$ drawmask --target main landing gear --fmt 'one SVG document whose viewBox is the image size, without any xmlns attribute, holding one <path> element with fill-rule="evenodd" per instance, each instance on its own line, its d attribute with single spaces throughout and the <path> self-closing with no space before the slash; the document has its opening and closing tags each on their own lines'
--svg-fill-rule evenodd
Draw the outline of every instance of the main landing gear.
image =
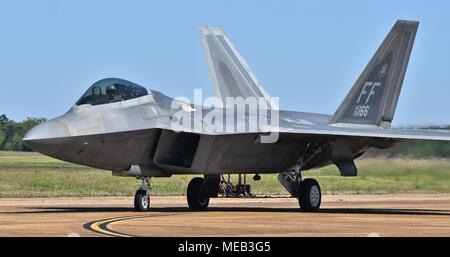
<svg viewBox="0 0 450 257">
<path fill-rule="evenodd" d="M 205 181 L 204 179 L 199 177 L 194 177 L 190 182 L 187 189 L 187 201 L 189 206 L 191 210 L 204 210 L 208 207 L 209 201 L 209 197 L 206 192 L 206 188 Z"/>
<path fill-rule="evenodd" d="M 149 178 L 141 178 L 141 185 L 137 190 L 135 194 L 134 201 L 134 206 L 136 211 L 148 211 L 150 207 L 150 189 L 151 189 L 150 185 L 151 179 Z"/>
<path fill-rule="evenodd" d="M 315 179 L 309 178 L 300 182 L 300 184 L 298 188 L 297 196 L 300 207 L 302 211 L 309 212 L 313 212 L 319 210 L 321 202 L 321 190 L 319 184 Z"/>
<path fill-rule="evenodd" d="M 294 168 L 281 173 L 278 178 L 281 183 L 287 190 L 292 196 L 297 198 L 300 206 L 301 210 L 307 212 L 313 212 L 319 210 L 321 202 L 321 190 L 319 184 L 315 179 L 309 178 L 302 180 L 300 169 L 298 166 Z"/>
<path fill-rule="evenodd" d="M 198 211 L 207 209 L 209 203 L 210 197 L 217 197 L 219 190 L 220 179 L 220 175 L 209 175 L 204 178 L 198 177 L 193 178 L 190 182 L 187 189 L 187 201 L 189 206 L 191 210 L 195 210 Z"/>
</svg>

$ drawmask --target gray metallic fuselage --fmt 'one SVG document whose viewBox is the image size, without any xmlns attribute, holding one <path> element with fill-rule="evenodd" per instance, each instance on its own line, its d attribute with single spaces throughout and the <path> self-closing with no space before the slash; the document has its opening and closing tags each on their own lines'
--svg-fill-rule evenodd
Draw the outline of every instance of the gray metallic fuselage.
<svg viewBox="0 0 450 257">
<path fill-rule="evenodd" d="M 133 164 L 147 170 L 155 176 L 168 176 L 172 174 L 189 173 L 217 174 L 222 173 L 276 173 L 281 172 L 292 166 L 310 143 L 323 140 L 321 135 L 303 135 L 280 133 L 278 141 L 270 144 L 258 143 L 257 138 L 260 133 L 234 133 L 217 135 L 213 133 L 196 133 L 200 131 L 175 133 L 170 126 L 173 115 L 171 108 L 172 99 L 158 92 L 148 90 L 152 94 L 130 100 L 95 106 L 75 106 L 63 115 L 39 125 L 28 132 L 24 139 L 25 143 L 32 149 L 52 157 L 70 162 L 112 171 L 128 171 Z M 300 112 L 280 111 L 279 116 L 280 127 L 310 125 L 325 126 L 332 116 Z M 331 163 L 330 152 L 316 156 L 304 170 Z M 355 154 L 368 147 L 368 140 L 358 140 L 354 150 Z M 203 115 L 212 109 L 207 108 Z M 245 120 L 250 119 L 247 112 Z M 237 123 L 246 121 L 238 119 Z M 199 106 L 193 106 L 198 110 Z"/>
</svg>

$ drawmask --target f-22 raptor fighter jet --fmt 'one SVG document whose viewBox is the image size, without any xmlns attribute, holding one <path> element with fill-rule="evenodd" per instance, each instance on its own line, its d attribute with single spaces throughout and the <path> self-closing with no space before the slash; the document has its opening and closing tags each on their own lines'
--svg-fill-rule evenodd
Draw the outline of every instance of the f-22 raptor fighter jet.
<svg viewBox="0 0 450 257">
<path fill-rule="evenodd" d="M 386 149 L 399 141 L 415 139 L 432 140 L 450 140 L 450 134 L 443 131 L 390 129 L 419 22 L 398 20 L 392 28 L 354 84 L 350 91 L 333 115 L 316 114 L 294 111 L 278 110 L 277 105 L 260 84 L 236 48 L 220 27 L 200 26 L 201 38 L 217 94 L 224 102 L 231 98 L 258 99 L 258 103 L 267 108 L 255 111 L 245 106 L 244 111 L 225 105 L 200 105 L 169 97 L 126 80 L 111 78 L 100 80 L 92 85 L 67 113 L 32 128 L 23 139 L 26 145 L 36 151 L 61 160 L 111 171 L 113 175 L 138 177 L 142 182 L 135 195 L 135 210 L 140 211 L 148 210 L 150 205 L 150 180 L 154 177 L 169 177 L 176 174 L 198 174 L 203 176 L 192 178 L 187 189 L 187 203 L 192 210 L 203 210 L 207 208 L 210 198 L 218 195 L 221 174 L 246 174 L 279 173 L 279 180 L 291 195 L 297 198 L 301 209 L 305 211 L 317 211 L 321 203 L 321 191 L 318 182 L 313 179 L 302 179 L 302 171 L 332 164 L 337 166 L 342 176 L 357 176 L 357 170 L 354 161 L 370 148 Z M 264 120 L 269 121 L 265 125 L 259 121 Z M 184 119 L 185 126 L 173 126 L 181 124 Z M 215 129 L 221 126 L 226 129 Z"/>
</svg>

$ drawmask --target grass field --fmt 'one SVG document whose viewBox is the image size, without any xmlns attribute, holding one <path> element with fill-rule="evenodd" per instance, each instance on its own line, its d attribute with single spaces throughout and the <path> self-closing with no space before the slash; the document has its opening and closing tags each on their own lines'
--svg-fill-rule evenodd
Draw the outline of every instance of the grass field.
<svg viewBox="0 0 450 257">
<path fill-rule="evenodd" d="M 111 172 L 94 169 L 64 162 L 35 153 L 13 152 L 0 152 L 0 197 L 44 197 L 67 196 L 132 196 L 140 182 L 134 178 L 120 177 L 111 176 Z M 340 177 L 337 168 L 333 165 L 313 171 L 305 172 L 304 177 L 315 177 L 320 183 L 323 192 L 328 194 L 337 193 L 362 194 L 369 193 L 373 194 L 415 192 L 450 192 L 450 159 L 428 159 L 424 160 L 375 158 L 358 160 L 359 176 L 348 178 Z M 162 195 L 178 195 L 185 194 L 187 185 L 192 176 L 177 176 L 167 178 L 154 178 L 152 184 L 153 194 Z M 288 194 L 278 181 L 276 173 L 268 175 L 262 175 L 261 181 L 253 182 L 249 176 L 253 192 L 260 196 L 271 194 Z"/>
</svg>

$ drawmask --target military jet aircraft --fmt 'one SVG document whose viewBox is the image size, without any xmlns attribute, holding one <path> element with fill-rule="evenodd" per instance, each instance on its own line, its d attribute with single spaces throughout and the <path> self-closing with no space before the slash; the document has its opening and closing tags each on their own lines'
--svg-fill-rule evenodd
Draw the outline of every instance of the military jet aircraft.
<svg viewBox="0 0 450 257">
<path fill-rule="evenodd" d="M 67 113 L 32 128 L 23 139 L 26 145 L 36 151 L 61 160 L 111 171 L 113 175 L 138 177 L 142 182 L 136 193 L 134 204 L 137 211 L 150 210 L 150 182 L 152 177 L 168 177 L 178 174 L 196 174 L 204 176 L 192 178 L 187 189 L 187 203 L 192 210 L 203 210 L 207 208 L 210 198 L 218 195 L 220 174 L 246 174 L 279 173 L 279 180 L 292 196 L 298 198 L 300 208 L 305 211 L 317 211 L 321 203 L 321 191 L 318 182 L 313 179 L 301 179 L 303 171 L 335 163 L 342 176 L 357 176 L 357 169 L 353 161 L 370 148 L 387 149 L 399 141 L 412 139 L 435 140 L 450 140 L 450 132 L 431 130 L 390 129 L 419 22 L 398 20 L 392 28 L 354 84 L 350 91 L 333 115 L 277 110 L 277 106 L 258 81 L 236 48 L 220 27 L 200 26 L 200 34 L 215 88 L 220 99 L 257 97 L 269 112 L 260 112 L 269 121 L 276 121 L 276 126 L 265 126 L 253 121 L 254 116 L 261 115 L 246 108 L 242 116 L 230 120 L 216 118 L 216 125 L 224 125 L 228 128 L 224 131 L 210 129 L 205 122 L 205 117 L 218 110 L 232 116 L 239 112 L 228 106 L 203 106 L 172 98 L 123 79 L 110 78 L 101 80 L 93 84 Z M 181 123 L 179 113 L 193 119 L 186 123 L 195 125 L 174 128 L 173 124 Z M 241 131 L 235 129 L 245 123 L 245 129 Z M 264 142 L 265 136 L 275 140 Z"/>
</svg>

